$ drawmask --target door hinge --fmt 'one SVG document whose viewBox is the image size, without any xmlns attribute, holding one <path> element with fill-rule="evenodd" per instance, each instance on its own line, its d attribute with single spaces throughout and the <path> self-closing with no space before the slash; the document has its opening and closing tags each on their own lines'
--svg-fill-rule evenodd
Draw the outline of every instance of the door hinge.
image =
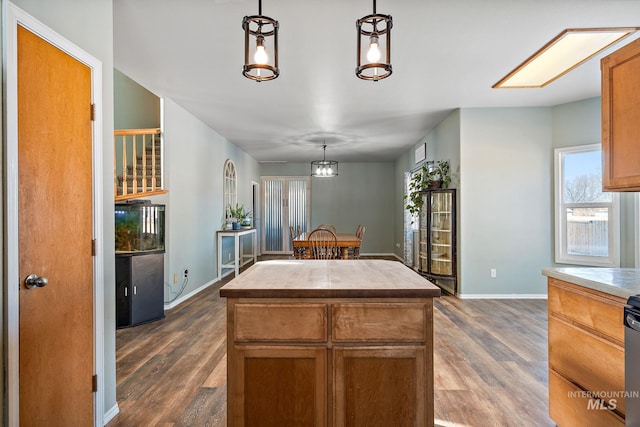
<svg viewBox="0 0 640 427">
<path fill-rule="evenodd" d="M 91 254 L 92 256 L 96 256 L 96 241 L 94 238 L 91 242 Z"/>
<path fill-rule="evenodd" d="M 90 111 L 91 121 L 95 121 L 95 104 L 92 103 L 90 109 Z"/>
<path fill-rule="evenodd" d="M 98 390 L 98 379 L 97 375 L 93 375 L 92 380 L 92 392 L 97 392 Z"/>
</svg>

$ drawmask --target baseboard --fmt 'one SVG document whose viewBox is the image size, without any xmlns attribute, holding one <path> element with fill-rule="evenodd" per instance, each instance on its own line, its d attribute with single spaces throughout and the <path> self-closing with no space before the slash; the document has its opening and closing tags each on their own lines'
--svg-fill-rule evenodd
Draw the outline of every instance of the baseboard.
<svg viewBox="0 0 640 427">
<path fill-rule="evenodd" d="M 459 292 L 456 296 L 461 299 L 547 299 L 547 294 L 460 294 Z"/>
<path fill-rule="evenodd" d="M 397 254 L 393 253 L 361 253 L 360 256 L 383 257 L 393 257 L 401 261 L 403 261 L 403 258 L 399 257 Z"/>
<path fill-rule="evenodd" d="M 119 412 L 119 407 L 116 402 L 116 404 L 109 409 L 104 415 L 103 420 L 103 425 L 107 425 Z"/>
<path fill-rule="evenodd" d="M 164 310 L 168 310 L 173 308 L 197 294 L 201 292 L 221 280 L 217 278 L 206 283 L 187 294 L 169 303 L 164 303 Z"/>
</svg>

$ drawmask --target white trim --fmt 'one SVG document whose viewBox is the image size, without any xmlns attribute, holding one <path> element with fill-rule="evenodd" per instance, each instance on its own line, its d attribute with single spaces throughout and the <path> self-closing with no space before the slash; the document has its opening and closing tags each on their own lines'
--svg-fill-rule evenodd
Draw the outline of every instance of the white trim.
<svg viewBox="0 0 640 427">
<path fill-rule="evenodd" d="M 620 267 L 620 199 L 618 193 L 612 192 L 612 203 L 592 203 L 590 207 L 599 206 L 608 208 L 609 214 L 609 238 L 608 245 L 609 257 L 568 255 L 566 248 L 566 222 L 564 216 L 564 208 L 570 204 L 563 205 L 562 198 L 562 181 L 563 171 L 561 157 L 567 154 L 596 151 L 601 151 L 601 143 L 560 148 L 554 149 L 554 246 L 555 250 L 554 259 L 557 264 L 570 264 L 600 267 Z"/>
<path fill-rule="evenodd" d="M 176 307 L 183 302 L 184 302 L 199 293 L 218 282 L 221 279 L 217 278 L 211 281 L 210 281 L 199 287 L 187 294 L 176 300 L 169 303 L 164 303 L 164 310 L 168 310 Z M 233 271 L 228 272 L 232 273 Z"/>
<path fill-rule="evenodd" d="M 113 418 L 119 414 L 119 407 L 117 403 L 116 404 L 112 406 L 109 410 L 105 412 L 103 420 L 105 426 L 106 425 L 113 419 Z"/>
<path fill-rule="evenodd" d="M 29 30 L 43 39 L 89 67 L 92 73 L 92 101 L 95 105 L 95 120 L 93 124 L 93 237 L 96 241 L 96 251 L 93 260 L 94 302 L 94 359 L 95 373 L 98 377 L 98 389 L 94 396 L 94 426 L 104 426 L 104 290 L 103 241 L 103 218 L 102 133 L 103 129 L 102 70 L 102 63 L 98 60 L 58 34 L 10 2 L 6 2 L 3 14 L 6 18 L 5 36 L 6 94 L 6 140 L 7 200 L 6 204 L 7 244 L 7 282 L 15 285 L 8 286 L 7 299 L 7 416 L 9 426 L 19 426 L 19 289 L 16 285 L 20 283 L 19 273 L 18 230 L 18 193 L 17 118 L 17 28 L 18 24 Z"/>
<path fill-rule="evenodd" d="M 461 299 L 547 299 L 547 294 L 457 294 L 456 296 Z"/>
</svg>

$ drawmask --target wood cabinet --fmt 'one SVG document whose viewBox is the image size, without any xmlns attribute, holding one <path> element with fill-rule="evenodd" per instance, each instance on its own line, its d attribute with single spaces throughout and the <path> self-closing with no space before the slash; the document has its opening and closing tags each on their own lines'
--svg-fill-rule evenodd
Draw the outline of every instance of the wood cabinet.
<svg viewBox="0 0 640 427">
<path fill-rule="evenodd" d="M 272 273 L 259 263 L 221 289 L 221 295 L 227 297 L 228 426 L 340 426 L 369 427 L 397 425 L 408 426 L 432 426 L 434 422 L 433 403 L 433 296 L 439 296 L 439 289 L 400 263 L 389 261 L 311 261 L 293 261 L 291 274 L 283 276 L 275 290 Z M 248 273 L 259 279 L 266 287 L 246 288 L 255 279 L 242 277 Z M 275 273 L 283 274 L 287 268 L 274 264 Z M 301 280 L 299 289 L 293 289 L 285 282 L 295 282 Z M 385 289 L 381 282 L 392 284 L 397 290 Z M 310 298 L 305 290 L 318 295 Z M 356 288 L 349 289 L 350 278 Z M 410 278 L 413 284 L 405 282 L 402 278 Z M 416 291 L 415 296 L 406 296 Z"/>
<path fill-rule="evenodd" d="M 150 253 L 135 255 L 116 255 L 115 261 L 116 277 L 116 328 L 132 326 L 164 318 L 164 253 Z"/>
<path fill-rule="evenodd" d="M 602 138 L 603 160 L 603 187 L 605 191 L 640 191 L 640 38 L 602 59 L 601 63 L 602 81 Z"/>
<path fill-rule="evenodd" d="M 624 426 L 625 403 L 624 398 L 624 341 L 623 310 L 626 301 L 622 298 L 589 289 L 552 278 L 548 278 L 548 328 L 549 350 L 549 400 L 550 416 L 560 427 L 583 426 Z"/>
</svg>

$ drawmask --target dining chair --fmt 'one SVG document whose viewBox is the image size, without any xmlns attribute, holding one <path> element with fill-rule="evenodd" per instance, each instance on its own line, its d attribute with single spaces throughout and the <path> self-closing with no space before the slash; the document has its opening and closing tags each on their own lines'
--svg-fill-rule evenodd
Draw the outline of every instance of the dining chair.
<svg viewBox="0 0 640 427">
<path fill-rule="evenodd" d="M 365 230 L 366 227 L 362 225 L 358 225 L 356 232 L 356 236 L 361 240 L 361 244 L 362 244 L 362 240 Z M 353 248 L 353 258 L 355 259 L 359 259 L 360 257 L 360 249 L 361 245 Z"/>
<path fill-rule="evenodd" d="M 318 226 L 317 229 L 326 229 L 331 231 L 335 234 L 337 233 L 336 230 L 335 226 L 334 226 L 331 224 L 322 224 Z"/>
<path fill-rule="evenodd" d="M 295 248 L 293 245 L 293 240 L 299 235 L 295 233 L 293 226 L 289 226 L 290 236 L 290 242 L 292 253 L 292 257 L 295 259 L 303 258 L 303 254 L 304 248 Z"/>
<path fill-rule="evenodd" d="M 331 230 L 318 228 L 310 233 L 308 238 L 309 244 L 309 250 L 311 251 L 310 258 L 313 259 L 335 259 L 337 256 L 337 239 L 335 234 Z"/>
</svg>

